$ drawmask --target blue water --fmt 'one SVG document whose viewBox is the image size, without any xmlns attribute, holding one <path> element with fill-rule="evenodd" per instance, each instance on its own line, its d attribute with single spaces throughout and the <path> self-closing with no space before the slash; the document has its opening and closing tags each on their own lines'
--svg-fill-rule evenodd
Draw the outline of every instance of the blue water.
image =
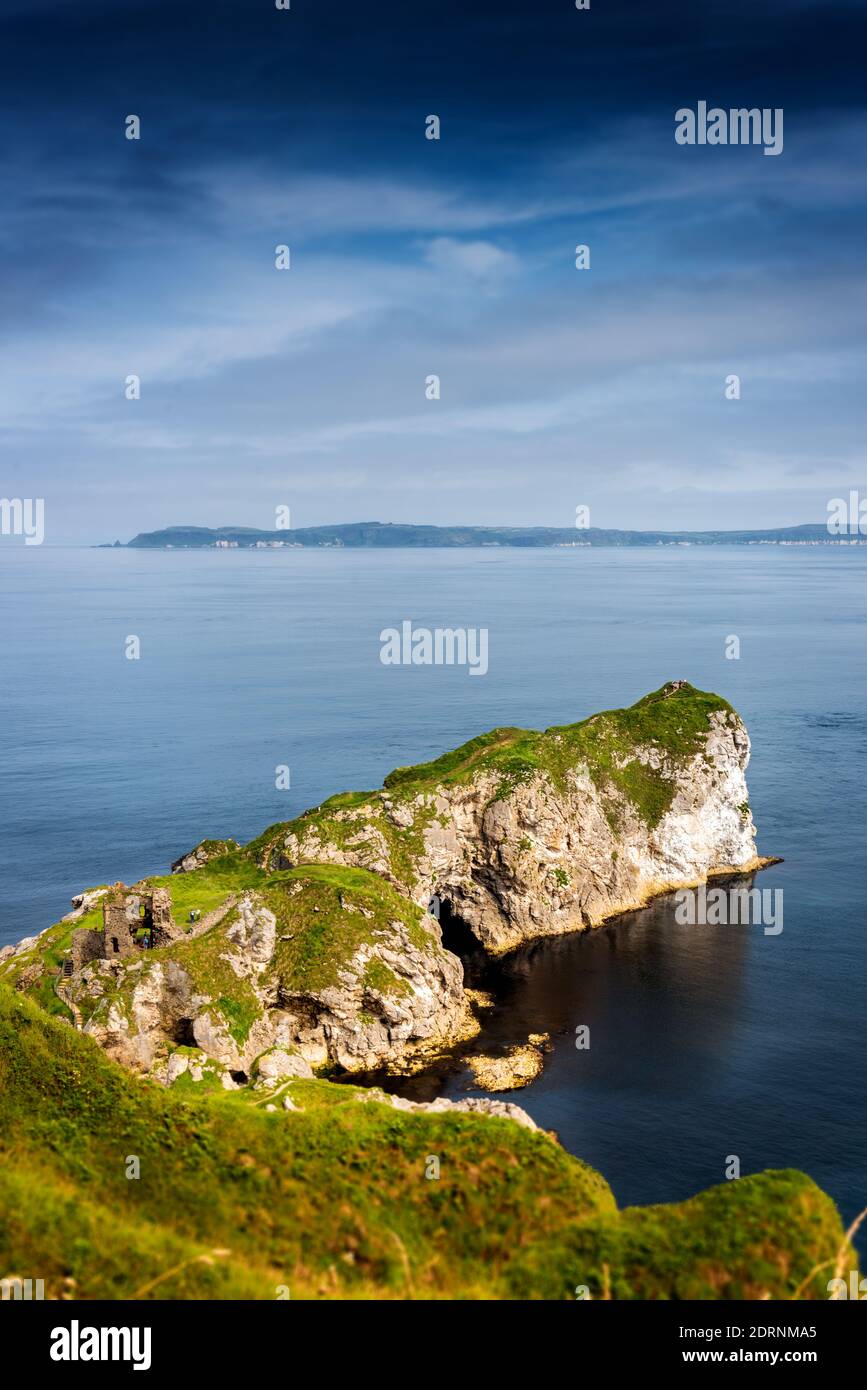
<svg viewBox="0 0 867 1390">
<path fill-rule="evenodd" d="M 376 786 L 393 766 L 429 758 L 491 726 L 568 723 L 681 677 L 729 697 L 746 719 L 755 748 L 748 778 L 761 851 L 786 857 L 758 883 L 784 889 L 784 931 L 773 938 L 757 927 L 681 928 L 666 902 L 593 935 L 532 948 L 514 959 L 492 1035 L 505 1042 L 547 1022 L 556 1044 L 541 1078 L 515 1098 L 569 1147 L 605 1172 L 621 1203 L 678 1199 L 723 1178 L 727 1155 L 739 1155 L 743 1173 L 770 1166 L 802 1167 L 836 1198 L 847 1220 L 867 1203 L 867 1134 L 862 1119 L 867 1080 L 867 942 L 865 938 L 867 786 L 867 551 L 768 547 L 631 551 L 165 552 L 30 549 L 0 546 L 0 725 L 4 827 L 0 844 L 0 944 L 39 930 L 67 910 L 70 894 L 92 884 L 165 870 L 173 858 L 205 836 L 248 837 L 341 789 Z M 379 632 L 408 618 L 427 627 L 488 627 L 491 669 L 483 678 L 449 667 L 384 667 L 379 660 Z M 575 1051 L 574 1028 L 591 1024 L 591 1051 Z M 124 658 L 126 636 L 141 638 L 141 660 Z M 291 789 L 275 789 L 275 767 L 291 767 Z M 724 657 L 729 633 L 742 641 L 739 661 Z"/>
</svg>

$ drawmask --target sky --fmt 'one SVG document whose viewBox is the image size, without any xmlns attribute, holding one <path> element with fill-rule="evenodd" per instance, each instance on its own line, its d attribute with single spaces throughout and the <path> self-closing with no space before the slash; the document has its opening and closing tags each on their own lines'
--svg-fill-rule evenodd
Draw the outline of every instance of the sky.
<svg viewBox="0 0 867 1390">
<path fill-rule="evenodd" d="M 863 73 L 867 18 L 865 0 L 595 0 L 582 12 L 569 0 L 293 1 L 287 11 L 266 0 L 0 0 L 0 495 L 45 498 L 46 542 L 94 544 L 173 524 L 274 526 L 276 508 L 290 506 L 293 526 L 352 521 L 569 526 L 584 505 L 594 526 L 668 530 L 778 526 L 825 520 L 828 499 L 867 486 L 865 460 L 867 120 Z M 677 144 L 675 112 L 696 105 L 783 109 L 784 150 L 773 157 L 758 146 Z M 575 269 L 576 245 L 590 246 L 590 269 Z M 291 269 L 275 268 L 276 246 L 290 246 Z M 140 140 L 125 138 L 128 115 L 140 117 Z M 440 140 L 425 138 L 428 116 L 440 117 Z M 426 399 L 426 379 L 440 377 L 440 399 Z M 728 376 L 740 377 L 740 399 L 726 399 Z M 140 400 L 127 399 L 125 382 L 140 377 Z"/>
</svg>

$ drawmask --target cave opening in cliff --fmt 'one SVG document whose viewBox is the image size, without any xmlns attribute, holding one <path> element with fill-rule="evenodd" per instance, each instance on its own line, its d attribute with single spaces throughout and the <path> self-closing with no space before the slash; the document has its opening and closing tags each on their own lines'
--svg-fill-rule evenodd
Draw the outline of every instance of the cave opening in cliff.
<svg viewBox="0 0 867 1390">
<path fill-rule="evenodd" d="M 441 930 L 443 948 L 458 957 L 464 966 L 465 980 L 472 971 L 473 976 L 482 972 L 487 963 L 487 958 L 479 941 L 463 917 L 455 911 L 451 902 L 445 898 L 437 898 L 433 900 L 439 905 L 436 914 Z"/>
<path fill-rule="evenodd" d="M 248 1074 L 242 1070 L 230 1071 L 230 1078 L 238 1085 L 246 1085 L 249 1080 Z"/>
<path fill-rule="evenodd" d="M 193 1020 L 190 1018 L 182 1018 L 177 1021 L 174 1027 L 173 1036 L 175 1043 L 180 1046 L 186 1046 L 193 1047 L 197 1046 L 193 1031 Z"/>
</svg>

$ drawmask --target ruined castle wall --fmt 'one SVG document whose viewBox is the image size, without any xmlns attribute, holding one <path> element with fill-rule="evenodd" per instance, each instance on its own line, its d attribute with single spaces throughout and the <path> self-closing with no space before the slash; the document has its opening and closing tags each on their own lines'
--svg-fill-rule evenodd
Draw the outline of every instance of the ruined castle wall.
<svg viewBox="0 0 867 1390">
<path fill-rule="evenodd" d="M 136 918 L 130 915 L 131 911 L 138 912 L 138 898 L 135 908 L 131 908 L 128 895 L 124 885 L 117 883 L 103 900 L 104 942 L 104 958 L 109 959 L 129 956 L 137 951 L 130 929 L 136 925 Z"/>
<path fill-rule="evenodd" d="M 91 961 L 104 958 L 104 935 L 102 931 L 85 928 L 79 928 L 73 932 L 71 942 L 71 953 L 72 973 L 77 974 Z"/>
<path fill-rule="evenodd" d="M 150 902 L 153 944 L 155 947 L 164 946 L 169 944 L 183 934 L 183 928 L 177 926 L 173 921 L 171 909 L 171 897 L 169 891 L 164 889 L 154 889 Z"/>
<path fill-rule="evenodd" d="M 156 888 L 151 892 L 130 892 L 125 885 L 119 883 L 114 885 L 103 900 L 104 942 L 104 957 L 108 960 L 127 957 L 137 952 L 148 943 L 155 947 L 168 945 L 183 934 L 183 928 L 176 926 L 172 917 L 170 892 L 164 888 Z M 144 927 L 150 932 L 150 943 L 138 934 Z"/>
</svg>

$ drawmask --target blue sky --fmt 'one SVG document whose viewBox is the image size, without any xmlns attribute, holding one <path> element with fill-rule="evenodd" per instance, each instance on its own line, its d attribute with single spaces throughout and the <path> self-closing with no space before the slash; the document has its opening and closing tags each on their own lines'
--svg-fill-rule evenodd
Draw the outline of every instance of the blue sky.
<svg viewBox="0 0 867 1390">
<path fill-rule="evenodd" d="M 0 0 L 3 218 L 0 222 L 0 493 L 45 497 L 48 540 L 98 542 L 173 523 L 272 525 L 276 505 L 290 504 L 295 525 L 367 519 L 437 523 L 569 525 L 579 504 L 590 505 L 592 525 L 641 528 L 785 525 L 824 519 L 827 499 L 867 485 L 864 455 L 867 277 L 864 264 L 867 120 L 863 99 L 864 3 L 645 3 L 593 0 L 588 13 L 563 0 L 356 4 L 298 0 L 281 13 L 268 0 L 111 3 L 101 0 Z M 784 108 L 784 153 L 771 159 L 754 147 L 685 148 L 674 143 L 674 111 L 698 104 Z M 574 270 L 575 244 L 591 245 L 591 271 Z M 276 244 L 291 245 L 292 270 L 274 270 Z M 127 113 L 141 116 L 141 141 L 123 138 Z M 441 140 L 423 138 L 427 114 L 441 116 Z M 141 376 L 141 401 L 125 400 L 127 374 Z M 741 376 L 741 400 L 724 399 L 728 374 Z M 425 400 L 425 378 L 440 375 L 441 400 Z"/>
</svg>

